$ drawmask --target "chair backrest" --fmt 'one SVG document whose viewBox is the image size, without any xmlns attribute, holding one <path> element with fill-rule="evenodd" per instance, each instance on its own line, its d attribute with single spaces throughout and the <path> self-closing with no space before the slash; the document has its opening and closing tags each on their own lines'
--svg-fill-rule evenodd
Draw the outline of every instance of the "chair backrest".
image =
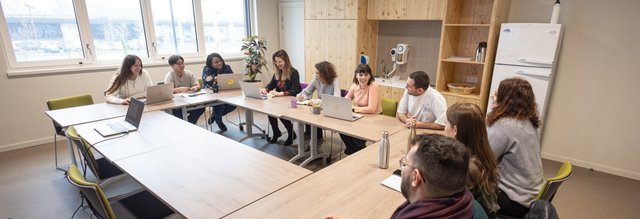
<svg viewBox="0 0 640 219">
<path fill-rule="evenodd" d="M 531 206 L 529 211 L 526 215 L 525 213 L 524 219 L 558 219 L 559 217 L 555 208 L 551 203 L 545 200 L 537 200 L 533 202 L 532 201 Z"/>
<path fill-rule="evenodd" d="M 68 97 L 58 98 L 49 100 L 46 102 L 49 110 L 54 110 L 67 108 L 86 105 L 90 105 L 94 103 L 91 95 L 87 94 L 83 95 L 73 96 Z M 64 134 L 61 126 L 54 122 L 54 127 L 56 131 L 57 134 L 64 135 Z"/>
<path fill-rule="evenodd" d="M 300 83 L 302 91 L 303 90 L 310 84 L 306 83 Z"/>
<path fill-rule="evenodd" d="M 66 137 L 70 139 L 75 144 L 82 156 L 86 164 L 96 177 L 99 182 L 100 180 L 98 176 L 100 176 L 99 171 L 100 171 L 99 166 L 91 150 L 89 145 L 83 138 L 79 136 L 74 126 L 69 126 L 65 133 Z"/>
<path fill-rule="evenodd" d="M 115 215 L 107 198 L 102 190 L 98 184 L 92 182 L 88 182 L 81 174 L 78 168 L 74 165 L 70 165 L 66 173 L 68 181 L 73 185 L 79 188 L 82 195 L 87 201 L 92 211 L 98 218 L 111 219 L 115 219 Z"/>
<path fill-rule="evenodd" d="M 565 161 L 559 169 L 554 177 L 547 179 L 537 196 L 536 199 L 545 200 L 551 202 L 561 183 L 571 178 L 572 176 L 572 165 L 570 161 Z"/>
<path fill-rule="evenodd" d="M 340 93 L 341 97 L 345 97 L 347 95 L 348 91 L 348 90 L 341 89 L 341 95 Z"/>
<path fill-rule="evenodd" d="M 201 89 L 205 87 L 203 85 L 204 83 L 202 78 L 201 78 L 199 78 L 198 81 L 199 84 Z"/>
<path fill-rule="evenodd" d="M 391 99 L 383 97 L 381 97 L 382 113 L 384 115 L 395 117 L 396 115 L 397 108 L 397 104 L 398 104 L 396 100 Z"/>
<path fill-rule="evenodd" d="M 488 215 L 486 213 L 483 208 L 480 204 L 480 203 L 475 200 L 473 200 L 473 204 L 474 208 L 472 219 L 489 219 Z"/>
</svg>

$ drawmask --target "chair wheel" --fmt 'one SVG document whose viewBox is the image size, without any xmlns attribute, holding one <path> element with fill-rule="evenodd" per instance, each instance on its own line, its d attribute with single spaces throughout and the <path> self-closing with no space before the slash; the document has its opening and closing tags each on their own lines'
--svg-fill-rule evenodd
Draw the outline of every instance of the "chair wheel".
<svg viewBox="0 0 640 219">
<path fill-rule="evenodd" d="M 239 126 L 239 130 L 242 131 L 244 130 L 243 126 Z"/>
</svg>

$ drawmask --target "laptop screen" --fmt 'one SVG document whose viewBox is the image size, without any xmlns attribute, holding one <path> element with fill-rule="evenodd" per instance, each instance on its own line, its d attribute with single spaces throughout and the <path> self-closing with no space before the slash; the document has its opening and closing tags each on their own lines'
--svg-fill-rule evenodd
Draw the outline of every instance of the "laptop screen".
<svg viewBox="0 0 640 219">
<path fill-rule="evenodd" d="M 125 121 L 138 128 L 144 109 L 145 103 L 137 99 L 132 97 L 131 99 L 130 97 L 130 101 L 125 119 Z"/>
</svg>

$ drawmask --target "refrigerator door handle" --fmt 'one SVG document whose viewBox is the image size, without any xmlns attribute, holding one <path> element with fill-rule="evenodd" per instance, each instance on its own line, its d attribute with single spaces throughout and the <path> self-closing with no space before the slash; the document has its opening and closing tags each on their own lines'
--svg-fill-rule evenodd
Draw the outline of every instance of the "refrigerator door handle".
<svg viewBox="0 0 640 219">
<path fill-rule="evenodd" d="M 548 73 L 529 72 L 522 70 L 516 70 L 514 73 L 522 75 L 538 77 L 550 77 L 550 74 Z"/>
<path fill-rule="evenodd" d="M 537 65 L 544 65 L 550 67 L 553 65 L 553 60 L 549 59 L 550 60 L 544 59 L 535 59 L 519 58 L 518 61 L 520 62 L 532 64 Z"/>
</svg>

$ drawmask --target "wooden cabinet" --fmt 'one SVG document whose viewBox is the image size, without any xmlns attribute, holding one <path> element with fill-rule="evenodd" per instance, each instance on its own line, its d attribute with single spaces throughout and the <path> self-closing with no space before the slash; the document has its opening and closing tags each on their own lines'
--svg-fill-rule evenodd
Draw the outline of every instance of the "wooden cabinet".
<svg viewBox="0 0 640 219">
<path fill-rule="evenodd" d="M 487 100 L 490 87 L 495 53 L 500 26 L 507 18 L 511 0 L 447 0 L 441 35 L 439 62 L 437 74 L 436 89 L 442 93 L 447 100 L 448 105 L 458 102 L 468 102 L 477 104 L 482 109 L 486 111 Z M 476 87 L 471 94 L 467 95 L 449 92 L 447 84 L 453 82 L 468 82 L 475 83 Z M 478 44 L 483 41 L 488 43 L 484 61 L 480 62 L 473 61 Z M 473 60 L 463 60 L 459 57 L 467 57 Z"/>
<path fill-rule="evenodd" d="M 305 0 L 305 66 L 306 72 L 304 72 L 307 84 L 314 78 L 313 74 L 315 71 L 315 64 L 322 61 L 329 61 L 335 65 L 340 85 L 342 89 L 347 89 L 351 86 L 355 69 L 359 63 L 359 56 L 361 52 L 369 55 L 371 62 L 371 68 L 375 70 L 375 55 L 377 40 L 377 21 L 370 21 L 366 19 L 367 5 L 367 0 Z"/>
<path fill-rule="evenodd" d="M 445 6 L 446 0 L 369 0 L 368 11 L 367 18 L 373 20 L 441 20 L 444 18 Z"/>
<path fill-rule="evenodd" d="M 399 102 L 402 97 L 404 93 L 404 88 L 391 87 L 389 86 L 379 85 L 380 92 L 380 96 L 386 98 L 395 100 Z"/>
</svg>

